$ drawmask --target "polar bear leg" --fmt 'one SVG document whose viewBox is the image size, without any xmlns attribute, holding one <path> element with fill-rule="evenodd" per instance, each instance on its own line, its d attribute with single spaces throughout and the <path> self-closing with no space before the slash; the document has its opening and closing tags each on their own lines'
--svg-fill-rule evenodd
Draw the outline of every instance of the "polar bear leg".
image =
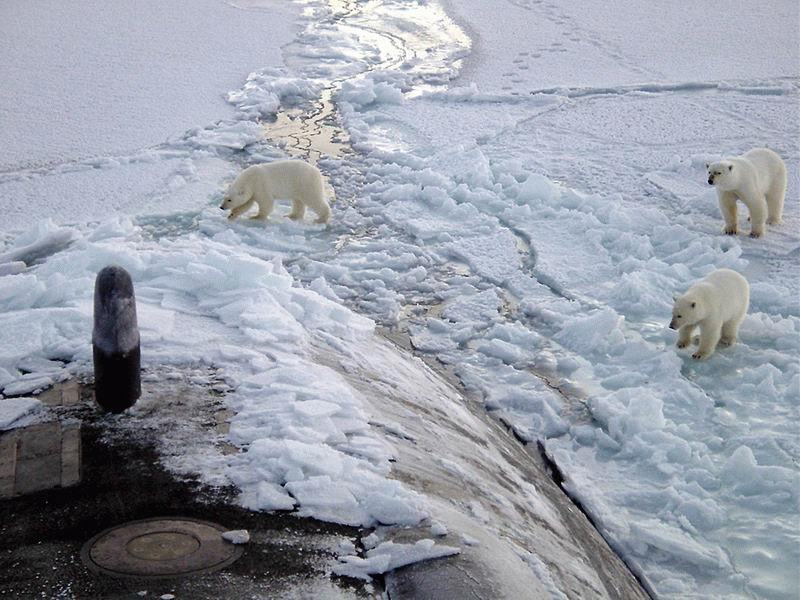
<svg viewBox="0 0 800 600">
<path fill-rule="evenodd" d="M 690 325 L 686 325 L 679 328 L 679 334 L 676 346 L 679 348 L 684 348 L 690 344 L 692 334 L 695 328 L 694 324 Z"/>
<path fill-rule="evenodd" d="M 316 223 L 321 224 L 328 223 L 330 216 L 331 212 L 329 207 L 324 200 L 320 204 L 318 209 L 315 207 L 315 211 L 319 217 L 315 221 Z"/>
<path fill-rule="evenodd" d="M 728 346 L 735 344 L 737 337 L 740 321 L 734 319 L 722 324 L 721 335 L 719 343 L 723 345 Z"/>
<path fill-rule="evenodd" d="M 747 306 L 745 305 L 741 311 L 730 320 L 726 322 L 722 325 L 720 343 L 727 345 L 732 345 L 736 342 L 740 326 L 746 316 Z"/>
<path fill-rule="evenodd" d="M 259 210 L 257 214 L 251 217 L 252 220 L 266 221 L 271 213 L 273 209 L 274 205 L 274 200 L 270 198 L 258 201 Z"/>
<path fill-rule="evenodd" d="M 719 192 L 718 199 L 719 206 L 725 223 L 723 230 L 726 235 L 734 235 L 738 232 L 737 201 L 737 197 L 732 191 Z"/>
<path fill-rule="evenodd" d="M 718 320 L 706 320 L 700 326 L 700 343 L 697 351 L 692 355 L 694 359 L 704 360 L 712 355 L 721 337 L 721 329 L 722 323 Z"/>
<path fill-rule="evenodd" d="M 767 218 L 767 204 L 764 196 L 759 194 L 750 194 L 752 195 L 742 196 L 742 200 L 747 206 L 750 212 L 751 228 L 750 237 L 759 237 L 764 234 L 766 218 Z"/>
<path fill-rule="evenodd" d="M 780 171 L 773 181 L 766 193 L 766 200 L 768 211 L 767 224 L 780 224 L 782 221 L 782 214 L 787 183 L 787 179 L 785 166 L 781 165 Z"/>
<path fill-rule="evenodd" d="M 320 181 L 318 186 L 314 186 L 313 189 L 308 190 L 307 194 L 304 198 L 306 207 L 312 209 L 317 216 L 315 223 L 322 224 L 326 223 L 329 221 L 331 213 L 329 206 L 323 195 L 322 182 Z"/>
<path fill-rule="evenodd" d="M 306 207 L 304 203 L 297 199 L 292 199 L 292 211 L 288 215 L 289 219 L 298 220 L 303 219 L 305 212 Z"/>
</svg>

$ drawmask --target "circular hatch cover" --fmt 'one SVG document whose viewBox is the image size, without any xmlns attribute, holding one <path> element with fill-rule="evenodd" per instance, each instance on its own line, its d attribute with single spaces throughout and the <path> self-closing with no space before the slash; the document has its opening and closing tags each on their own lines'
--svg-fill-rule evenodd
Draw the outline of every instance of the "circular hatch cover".
<svg viewBox="0 0 800 600">
<path fill-rule="evenodd" d="M 230 565 L 240 557 L 243 551 L 242 547 L 225 541 L 221 535 L 228 529 L 213 523 L 187 518 L 154 518 L 125 523 L 106 530 L 95 536 L 84 545 L 81 554 L 84 563 L 94 571 L 114 577 L 149 578 L 165 578 L 212 572 Z"/>
</svg>

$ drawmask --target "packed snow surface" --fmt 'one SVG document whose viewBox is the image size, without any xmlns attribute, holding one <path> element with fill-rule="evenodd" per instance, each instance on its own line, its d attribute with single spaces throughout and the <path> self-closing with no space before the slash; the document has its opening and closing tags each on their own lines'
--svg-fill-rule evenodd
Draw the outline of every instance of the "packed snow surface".
<svg viewBox="0 0 800 600">
<path fill-rule="evenodd" d="M 0 148 L 0 387 L 6 396 L 25 395 L 88 368 L 91 358 L 92 285 L 97 271 L 111 263 L 125 267 L 134 278 L 144 366 L 214 364 L 234 391 L 225 400 L 234 413 L 228 440 L 244 451 L 227 458 L 186 461 L 210 482 L 238 485 L 241 503 L 255 510 L 296 509 L 297 513 L 352 525 L 415 525 L 435 516 L 424 496 L 392 477 L 393 449 L 381 432 L 404 436 L 404 424 L 369 415 L 359 391 L 314 355 L 317 339 L 343 350 L 373 336 L 376 324 L 407 331 L 416 350 L 446 363 L 470 393 L 525 440 L 539 441 L 564 475 L 564 484 L 656 598 L 797 598 L 799 537 L 800 243 L 797 2 L 730 3 L 718 11 L 683 3 L 595 2 L 449 0 L 444 7 L 434 2 L 302 2 L 278 12 L 272 3 L 206 1 L 187 7 L 137 3 L 121 13 L 100 2 L 80 8 L 53 2 L 0 9 L 2 68 Z M 303 111 L 325 94 L 334 100 L 354 154 L 319 162 L 337 193 L 330 228 L 288 221 L 275 214 L 268 223 L 227 223 L 217 207 L 223 189 L 243 166 L 285 157 L 290 150 L 268 141 L 265 124 L 286 108 Z M 723 236 L 714 190 L 705 183 L 705 162 L 767 145 L 784 157 L 790 174 L 783 225 L 769 226 L 765 237 Z M 736 344 L 699 363 L 675 347 L 676 333 L 667 329 L 673 297 L 717 267 L 742 272 L 751 284 L 751 305 Z M 411 548 L 385 541 L 362 556 L 345 555 L 336 569 L 357 577 L 457 550 L 424 539 Z M 555 598 L 563 595 L 540 558 L 529 553 L 526 563 Z M 431 536 L 453 529 L 434 519 Z"/>
</svg>

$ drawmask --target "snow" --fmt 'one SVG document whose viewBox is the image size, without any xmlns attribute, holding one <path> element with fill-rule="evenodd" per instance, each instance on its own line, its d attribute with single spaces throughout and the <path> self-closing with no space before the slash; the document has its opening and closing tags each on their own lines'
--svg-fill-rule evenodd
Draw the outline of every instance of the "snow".
<svg viewBox="0 0 800 600">
<path fill-rule="evenodd" d="M 215 0 L 185 0 L 165 6 L 150 0 L 135 5 L 115 6 L 96 0 L 80 6 L 50 0 L 20 7 L 3 6 L 0 22 L 0 53 L 5 57 L 0 72 L 4 84 L 0 96 L 5 118 L 14 127 L 3 127 L 0 136 L 0 167 L 4 171 L 61 164 L 92 157 L 126 155 L 158 144 L 189 129 L 231 116 L 224 99 L 225 91 L 239 87 L 249 73 L 263 66 L 280 62 L 280 47 L 291 40 L 296 9 L 273 7 L 270 12 L 240 10 Z"/>
<path fill-rule="evenodd" d="M 222 533 L 222 537 L 227 541 L 233 544 L 238 545 L 245 544 L 250 541 L 250 536 L 248 530 L 230 530 Z"/>
<path fill-rule="evenodd" d="M 440 537 L 447 535 L 448 531 L 447 527 L 443 524 L 437 521 L 432 521 L 430 529 L 432 535 Z"/>
<path fill-rule="evenodd" d="M 7 430 L 19 426 L 23 419 L 41 410 L 42 406 L 41 402 L 34 398 L 20 397 L 10 398 L 0 400 L 0 430 Z"/>
<path fill-rule="evenodd" d="M 145 368 L 213 366 L 227 385 L 226 406 L 234 412 L 227 439 L 241 451 L 225 458 L 201 454 L 170 459 L 175 469 L 193 469 L 211 483 L 235 483 L 241 504 L 253 510 L 282 510 L 360 527 L 425 527 L 430 536 L 454 535 L 471 552 L 492 545 L 432 499 L 396 477 L 401 444 L 421 444 L 424 434 L 407 414 L 384 414 L 343 371 L 319 358 L 320 343 L 346 356 L 371 345 L 378 326 L 407 333 L 415 351 L 445 365 L 474 398 L 524 440 L 539 442 L 561 471 L 567 489 L 655 597 L 791 598 L 797 596 L 798 404 L 800 397 L 799 149 L 796 2 L 734 3 L 719 12 L 672 1 L 658 8 L 627 0 L 573 3 L 518 0 L 497 6 L 472 0 L 373 3 L 349 9 L 315 0 L 280 8 L 272 3 L 202 1 L 191 5 L 67 6 L 52 2 L 2 9 L 0 111 L 11 125 L 0 132 L 0 387 L 5 396 L 28 394 L 90 367 L 93 278 L 102 267 L 117 263 L 133 275 Z M 335 100 L 342 131 L 355 153 L 319 161 L 338 198 L 329 228 L 287 221 L 226 223 L 217 207 L 223 189 L 243 166 L 285 157 L 292 150 L 268 138 L 275 113 L 318 115 L 326 96 Z M 714 191 L 705 184 L 704 162 L 764 145 L 782 154 L 790 171 L 784 223 L 759 240 L 723 236 Z M 744 273 L 751 285 L 751 305 L 736 345 L 699 364 L 675 348 L 675 333 L 667 330 L 673 296 L 717 267 Z M 425 539 L 411 545 L 376 540 L 363 557 L 350 553 L 336 567 L 342 574 L 364 578 L 413 562 L 458 551 Z M 567 595 L 560 576 L 542 553 L 514 553 L 553 598 Z M 467 482 L 492 498 L 473 466 L 436 453 L 435 472 Z M 554 531 L 561 526 L 548 503 L 519 480 L 518 493 Z M 399 359 L 380 356 L 369 377 L 389 389 L 403 387 L 394 377 Z M 470 522 L 496 523 L 486 497 L 463 505 Z M 78 21 L 89 28 L 68 36 L 58 24 Z M 449 403 L 454 419 L 470 420 Z"/>
<path fill-rule="evenodd" d="M 529 564 L 531 569 L 536 575 L 538 579 L 544 583 L 546 590 L 553 600 L 567 600 L 568 596 L 558 588 L 546 564 L 534 553 L 525 553 L 522 558 L 525 562 Z"/>
<path fill-rule="evenodd" d="M 246 82 L 241 89 L 232 91 L 227 94 L 227 101 L 236 107 L 238 111 L 250 118 L 275 115 L 281 106 L 291 106 L 306 100 L 315 100 L 322 88 L 318 83 L 302 78 L 288 76 L 285 72 L 272 68 L 267 68 L 249 74 Z"/>
<path fill-rule="evenodd" d="M 333 572 L 338 575 L 370 580 L 370 575 L 384 573 L 416 562 L 455 555 L 459 553 L 459 548 L 442 545 L 438 545 L 432 540 L 418 540 L 414 545 L 390 542 L 384 542 L 366 552 L 366 558 L 352 555 L 340 557 L 340 563 L 333 566 Z"/>
<path fill-rule="evenodd" d="M 742 80 L 792 77 L 796 75 L 798 52 L 795 40 L 798 8 L 791 2 L 773 1 L 756 6 L 739 0 L 716 12 L 701 4 L 687 6 L 677 0 L 670 0 L 659 9 L 631 0 L 572 2 L 542 2 L 535 0 L 515 0 L 498 12 L 493 5 L 467 0 L 451 0 L 454 11 L 479 40 L 476 51 L 467 59 L 464 76 L 494 89 L 523 93 L 532 89 L 580 86 L 601 87 L 655 82 L 669 84 L 688 82 L 705 83 L 734 77 Z M 731 35 L 735 31 L 747 31 L 752 35 Z M 675 39 L 676 31 L 681 33 L 680 44 Z"/>
</svg>

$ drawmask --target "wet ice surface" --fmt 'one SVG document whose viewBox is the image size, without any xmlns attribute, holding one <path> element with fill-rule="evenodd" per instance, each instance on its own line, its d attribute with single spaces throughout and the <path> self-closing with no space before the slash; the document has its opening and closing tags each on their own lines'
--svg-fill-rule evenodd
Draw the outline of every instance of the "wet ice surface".
<svg viewBox="0 0 800 600">
<path fill-rule="evenodd" d="M 512 2 L 499 12 L 487 3 L 453 0 L 448 8 L 473 36 L 467 43 L 433 2 L 306 2 L 296 38 L 284 51 L 284 65 L 265 64 L 226 96 L 234 112 L 129 154 L 110 147 L 107 156 L 7 171 L 0 175 L 0 195 L 11 200 L 0 257 L 0 388 L 23 395 L 87 366 L 90 357 L 91 283 L 98 269 L 118 262 L 135 276 L 145 363 L 216 365 L 232 388 L 230 442 L 249 450 L 230 459 L 214 455 L 170 456 L 171 467 L 200 471 L 212 482 L 234 481 L 242 491 L 241 502 L 254 509 L 295 508 L 305 514 L 350 524 L 419 523 L 432 512 L 431 502 L 392 477 L 395 454 L 386 437 L 413 438 L 408 423 L 375 415 L 342 373 L 318 362 L 309 350 L 318 338 L 345 353 L 372 336 L 373 322 L 407 331 L 415 348 L 449 366 L 471 393 L 525 440 L 539 440 L 565 475 L 565 486 L 584 506 L 603 533 L 657 597 L 794 597 L 797 593 L 798 418 L 800 327 L 800 248 L 797 49 L 795 3 L 774 1 L 762 15 L 741 4 L 710 31 L 703 14 L 684 21 L 684 5 L 664 9 L 659 20 L 637 3 Z M 224 222 L 217 207 L 219 195 L 240 166 L 294 154 L 315 159 L 312 141 L 324 126 L 336 131 L 325 139 L 348 139 L 356 154 L 319 161 L 338 193 L 330 228 L 272 218 L 268 225 Z M 705 183 L 704 162 L 764 144 L 784 156 L 790 175 L 784 221 L 759 240 L 722 236 L 715 195 Z M 666 330 L 673 295 L 720 266 L 739 270 L 751 281 L 751 307 L 736 345 L 699 364 L 674 347 L 675 333 Z M 264 142 L 276 112 L 301 121 L 297 133 Z M 541 558 L 524 561 L 543 585 L 559 589 Z M 338 105 L 341 123 L 325 122 L 326 94 Z M 754 25 L 773 34 L 741 40 L 734 32 Z M 472 473 L 450 464 L 462 478 Z"/>
</svg>

